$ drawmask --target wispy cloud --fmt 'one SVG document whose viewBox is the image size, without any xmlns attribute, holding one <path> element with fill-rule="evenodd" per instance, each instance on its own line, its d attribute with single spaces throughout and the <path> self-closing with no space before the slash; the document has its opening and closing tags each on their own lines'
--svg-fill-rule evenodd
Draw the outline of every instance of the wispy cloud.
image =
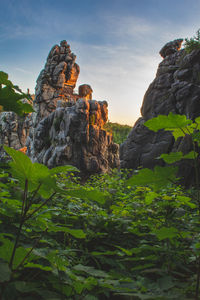
<svg viewBox="0 0 200 300">
<path fill-rule="evenodd" d="M 113 15 L 105 15 L 104 18 L 108 26 L 108 31 L 109 33 L 122 38 L 126 37 L 133 38 L 148 34 L 154 30 L 154 25 L 143 18 L 138 17 L 133 15 L 134 16 L 125 16 L 117 15 L 119 16 Z"/>
<path fill-rule="evenodd" d="M 29 71 L 19 67 L 15 67 L 14 69 L 19 72 L 20 72 L 24 74 L 29 74 L 29 75 L 33 73 Z"/>
</svg>

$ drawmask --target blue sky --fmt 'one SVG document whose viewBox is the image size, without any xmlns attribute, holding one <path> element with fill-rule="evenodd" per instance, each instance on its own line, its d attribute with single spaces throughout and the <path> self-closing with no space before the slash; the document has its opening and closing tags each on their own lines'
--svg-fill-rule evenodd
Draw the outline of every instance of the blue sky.
<svg viewBox="0 0 200 300">
<path fill-rule="evenodd" d="M 158 64 L 162 59 L 158 54 L 163 45 L 173 39 L 193 36 L 200 27 L 199 15 L 200 11 L 200 0 L 81 0 L 77 1 L 69 0 L 0 0 L 0 69 L 9 73 L 11 80 L 25 91 L 28 87 L 34 93 L 36 80 L 45 63 L 46 58 L 52 46 L 65 39 L 70 43 L 72 51 L 77 55 L 77 61 L 81 71 L 77 85 L 85 83 L 90 84 L 94 91 L 93 98 L 97 100 L 107 100 L 109 105 L 109 119 L 114 122 L 133 125 L 136 120 L 140 115 L 140 109 L 145 91 L 155 76 Z"/>
</svg>

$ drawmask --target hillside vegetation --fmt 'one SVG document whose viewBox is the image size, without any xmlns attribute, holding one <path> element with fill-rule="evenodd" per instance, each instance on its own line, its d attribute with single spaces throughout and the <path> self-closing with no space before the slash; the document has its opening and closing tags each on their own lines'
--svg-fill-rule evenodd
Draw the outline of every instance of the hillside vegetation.
<svg viewBox="0 0 200 300">
<path fill-rule="evenodd" d="M 115 143 L 119 144 L 123 143 L 126 139 L 128 135 L 132 128 L 131 126 L 126 125 L 122 125 L 118 123 L 107 122 L 104 126 L 104 129 L 109 132 L 113 134 L 113 138 Z"/>
</svg>

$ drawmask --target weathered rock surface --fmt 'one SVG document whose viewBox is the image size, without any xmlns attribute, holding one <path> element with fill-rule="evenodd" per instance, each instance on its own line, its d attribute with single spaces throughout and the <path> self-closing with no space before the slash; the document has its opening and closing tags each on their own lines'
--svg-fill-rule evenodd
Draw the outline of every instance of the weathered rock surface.
<svg viewBox="0 0 200 300">
<path fill-rule="evenodd" d="M 37 81 L 36 92 L 34 104 L 34 108 L 36 112 L 32 114 L 33 126 L 30 131 L 26 142 L 27 150 L 27 155 L 35 162 L 43 163 L 51 168 L 60 165 L 71 164 L 79 168 L 83 174 L 90 174 L 100 172 L 106 172 L 119 166 L 119 152 L 118 145 L 113 142 L 113 137 L 102 128 L 108 119 L 107 101 L 99 101 L 92 100 L 92 88 L 88 85 L 84 84 L 79 87 L 79 94 L 73 93 L 79 73 L 79 67 L 75 62 L 76 56 L 71 51 L 69 46 L 66 41 L 62 41 L 59 46 L 57 45 L 53 47 L 48 56 L 44 70 L 41 71 Z"/>
<path fill-rule="evenodd" d="M 10 147 L 17 149 L 24 147 L 27 137 L 29 133 L 29 130 L 31 122 L 31 117 L 27 115 L 26 120 L 22 117 L 17 116 L 14 112 L 3 112 L 1 113 L 0 114 L 0 145 L 6 145 Z"/>
<path fill-rule="evenodd" d="M 41 72 L 37 80 L 37 83 L 35 91 L 35 97 L 34 108 L 36 112 L 36 117 L 35 122 L 37 123 L 56 109 L 57 101 L 62 100 L 70 105 L 75 103 L 79 96 L 73 92 L 80 72 L 79 66 L 75 63 L 76 57 L 71 51 L 70 47 L 66 41 L 61 41 L 60 46 L 56 45 L 52 48 L 47 58 L 47 61 L 44 68 Z"/>
<path fill-rule="evenodd" d="M 35 112 L 30 115 L 23 118 L 18 117 L 15 113 L 9 112 L 0 113 L 0 145 L 5 144 L 18 150 L 21 148 L 27 149 L 27 155 L 35 162 L 43 163 L 49 167 L 53 167 L 61 165 L 71 164 L 79 168 L 83 175 L 89 175 L 95 173 L 108 171 L 119 166 L 119 148 L 117 144 L 113 143 L 113 136 L 102 128 L 108 119 L 107 101 L 98 101 L 92 100 L 92 89 L 90 85 L 84 84 L 80 86 L 78 94 L 74 92 L 80 70 L 79 66 L 75 63 L 76 57 L 71 51 L 69 46 L 66 41 L 61 41 L 60 46 L 55 45 L 50 52 L 47 58 L 47 61 L 37 80 L 35 98 L 33 102 Z M 0 161 L 3 160 L 5 154 L 1 145 L 0 152 Z"/>
<path fill-rule="evenodd" d="M 119 163 L 118 156 L 118 146 L 112 142 L 112 136 L 107 133 L 102 127 L 107 119 L 107 101 L 99 102 L 92 100 L 80 99 L 73 106 L 64 108 L 65 107 L 59 107 L 47 117 L 40 121 L 35 129 L 33 138 L 31 135 L 27 141 L 28 154 L 34 162 L 42 163 L 51 168 L 55 166 L 69 164 L 75 165 L 77 167 L 85 174 L 89 174 L 108 171 L 112 168 L 117 167 Z"/>
<path fill-rule="evenodd" d="M 189 118 L 193 119 L 200 115 L 200 50 L 195 50 L 188 54 L 183 50 L 179 51 L 181 39 L 165 45 L 161 50 L 161 55 L 165 58 L 159 65 L 155 79 L 150 85 L 144 97 L 141 112 L 142 117 L 138 119 L 128 137 L 126 141 L 120 146 L 120 160 L 121 168 L 128 168 L 135 169 L 140 166 L 153 168 L 157 164 L 163 164 L 157 158 L 163 153 L 168 153 L 171 151 L 181 151 L 184 153 L 190 152 L 192 146 L 187 137 L 176 142 L 170 133 L 161 131 L 157 133 L 151 131 L 143 125 L 145 121 L 161 114 L 167 115 L 171 112 L 178 114 L 184 114 Z M 180 172 L 185 178 L 185 183 L 192 175 L 192 168 L 188 166 L 186 160 L 180 167 Z"/>
</svg>

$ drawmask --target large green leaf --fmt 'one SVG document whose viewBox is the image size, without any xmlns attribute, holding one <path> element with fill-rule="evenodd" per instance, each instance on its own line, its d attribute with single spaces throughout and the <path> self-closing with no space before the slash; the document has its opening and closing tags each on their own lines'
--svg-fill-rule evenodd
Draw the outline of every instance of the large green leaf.
<svg viewBox="0 0 200 300">
<path fill-rule="evenodd" d="M 157 238 L 160 240 L 167 239 L 171 239 L 177 236 L 178 234 L 178 229 L 174 227 L 163 227 L 161 228 L 153 231 L 155 232 L 152 233 L 156 234 Z"/>
<path fill-rule="evenodd" d="M 198 153 L 194 151 L 191 151 L 185 155 L 184 156 L 182 152 L 172 152 L 168 154 L 165 153 L 160 156 L 161 160 L 162 158 L 166 163 L 170 164 L 174 163 L 183 159 L 195 159 L 197 157 Z"/>
<path fill-rule="evenodd" d="M 163 129 L 167 131 L 171 131 L 176 141 L 179 137 L 184 137 L 186 134 L 191 133 L 194 131 L 194 127 L 192 121 L 188 119 L 187 119 L 185 115 L 181 115 L 170 113 L 168 116 L 164 115 L 159 115 L 159 116 L 149 120 L 143 124 L 151 130 L 156 132 L 159 130 Z"/>
<path fill-rule="evenodd" d="M 26 103 L 22 103 L 20 100 L 25 98 L 30 99 L 29 95 L 24 93 L 20 90 L 18 86 L 14 86 L 10 80 L 8 80 L 8 76 L 9 75 L 4 72 L 0 71 L 0 106 L 4 107 L 3 108 L 3 111 L 12 111 L 18 114 L 18 115 L 22 115 L 25 113 L 29 113 L 34 111 L 32 106 L 30 104 Z"/>
<path fill-rule="evenodd" d="M 50 173 L 51 175 L 56 174 L 70 172 L 79 172 L 79 170 L 75 167 L 71 165 L 66 165 L 64 166 L 60 166 L 50 169 Z"/>
<path fill-rule="evenodd" d="M 181 152 L 172 152 L 168 154 L 165 153 L 161 155 L 160 156 L 159 158 L 163 159 L 166 163 L 171 164 L 175 162 L 180 161 L 183 157 L 183 153 Z"/>
<path fill-rule="evenodd" d="M 74 266 L 74 270 L 84 272 L 89 274 L 95 277 L 101 277 L 105 278 L 109 277 L 108 273 L 105 272 L 101 270 L 100 270 L 93 268 L 95 267 L 85 266 L 81 264 L 77 264 L 79 265 Z"/>
<path fill-rule="evenodd" d="M 155 187 L 156 188 L 160 188 L 164 187 L 176 179 L 176 175 L 177 169 L 176 167 L 163 167 L 157 166 L 152 170 L 146 168 L 142 169 L 137 173 L 139 174 L 134 175 L 129 179 L 126 181 L 127 185 L 151 185 Z"/>
<path fill-rule="evenodd" d="M 31 105 L 27 103 L 22 103 L 20 100 L 28 97 L 27 96 L 26 94 L 22 94 L 16 93 L 14 89 L 10 86 L 6 86 L 1 89 L 0 90 L 0 105 L 3 106 L 3 110 L 6 111 L 12 111 L 18 114 L 18 115 L 22 115 L 25 113 L 33 112 L 34 111 Z"/>
<path fill-rule="evenodd" d="M 168 130 L 178 128 L 184 128 L 189 125 L 192 124 L 192 121 L 188 119 L 187 119 L 185 115 L 182 115 L 174 114 L 170 112 L 168 116 L 164 115 L 159 115 L 159 116 L 149 120 L 143 124 L 151 130 L 152 130 L 156 132 L 159 130 L 163 129 Z"/>
<path fill-rule="evenodd" d="M 52 269 L 52 267 L 43 265 L 30 262 L 29 262 L 27 263 L 26 263 L 24 267 L 27 268 L 34 268 L 46 271 L 51 271 Z"/>
<path fill-rule="evenodd" d="M 101 204 L 104 204 L 106 200 L 109 195 L 109 193 L 105 191 L 103 192 L 97 189 L 88 189 L 80 187 L 79 189 L 75 189 L 67 190 L 66 193 L 67 195 L 78 198 L 88 201 L 92 201 L 97 202 Z"/>
<path fill-rule="evenodd" d="M 30 179 L 32 175 L 32 163 L 30 159 L 23 153 L 14 149 L 4 146 L 5 151 L 11 156 L 12 160 L 12 162 L 10 162 L 11 171 L 14 176 L 23 184 L 23 188 L 24 186 L 25 180 Z"/>
<path fill-rule="evenodd" d="M 145 195 L 145 203 L 148 205 L 150 205 L 153 201 L 155 198 L 159 196 L 160 195 L 154 192 L 150 191 Z"/>
<path fill-rule="evenodd" d="M 1 84 L 8 86 L 13 86 L 12 82 L 9 80 L 8 79 L 8 74 L 2 71 L 0 71 L 0 85 L 3 85 Z"/>
<path fill-rule="evenodd" d="M 28 190 L 31 192 L 38 188 L 39 184 L 40 186 L 40 190 L 39 188 L 38 193 L 42 195 L 45 198 L 47 198 L 55 191 L 56 187 L 56 182 L 55 178 L 51 175 L 50 170 L 44 165 L 36 163 L 32 163 L 29 157 L 27 156 L 23 153 L 15 150 L 6 146 L 4 146 L 5 151 L 11 156 L 13 160 L 10 164 L 11 170 L 13 176 L 18 179 L 23 189 L 24 189 L 25 183 L 27 179 L 28 183 Z"/>
<path fill-rule="evenodd" d="M 29 157 L 23 153 L 14 149 L 4 146 L 5 151 L 11 156 L 13 160 L 10 164 L 12 174 L 15 178 L 19 180 L 22 188 L 24 189 L 26 179 L 28 182 L 28 187 L 29 193 L 37 189 L 40 184 L 38 192 L 42 197 L 47 198 L 55 191 L 62 191 L 56 184 L 56 179 L 53 175 L 58 173 L 65 172 L 78 171 L 76 167 L 70 166 L 57 167 L 52 169 L 48 169 L 48 167 L 42 164 L 36 163 L 32 163 Z M 102 193 L 97 191 L 95 195 L 97 200 L 102 201 Z M 89 192 L 90 195 L 95 192 Z M 82 194 L 86 195 L 83 191 Z M 66 192 L 63 189 L 62 192 Z M 80 193 L 77 191 L 78 195 Z"/>
<path fill-rule="evenodd" d="M 176 196 L 177 201 L 184 205 L 186 205 L 193 209 L 197 207 L 197 205 L 191 202 L 192 199 L 190 197 L 182 195 L 177 195 L 177 198 Z"/>
<path fill-rule="evenodd" d="M 9 263 L 11 258 L 12 253 L 14 245 L 14 243 L 7 238 L 5 238 L 1 236 L 0 238 L 0 242 L 3 244 L 0 247 L 0 258 Z M 14 268 L 18 266 L 27 254 L 29 252 L 30 248 L 26 248 L 19 246 L 21 247 L 17 247 L 14 258 L 13 265 Z M 31 256 L 28 258 L 31 259 Z"/>
<path fill-rule="evenodd" d="M 58 224 L 54 224 L 54 225 L 48 227 L 48 231 L 51 232 L 61 232 L 68 233 L 73 236 L 77 238 L 81 239 L 86 237 L 86 234 L 82 231 L 84 230 L 78 229 L 72 229 L 67 227 L 56 225 Z"/>
</svg>

